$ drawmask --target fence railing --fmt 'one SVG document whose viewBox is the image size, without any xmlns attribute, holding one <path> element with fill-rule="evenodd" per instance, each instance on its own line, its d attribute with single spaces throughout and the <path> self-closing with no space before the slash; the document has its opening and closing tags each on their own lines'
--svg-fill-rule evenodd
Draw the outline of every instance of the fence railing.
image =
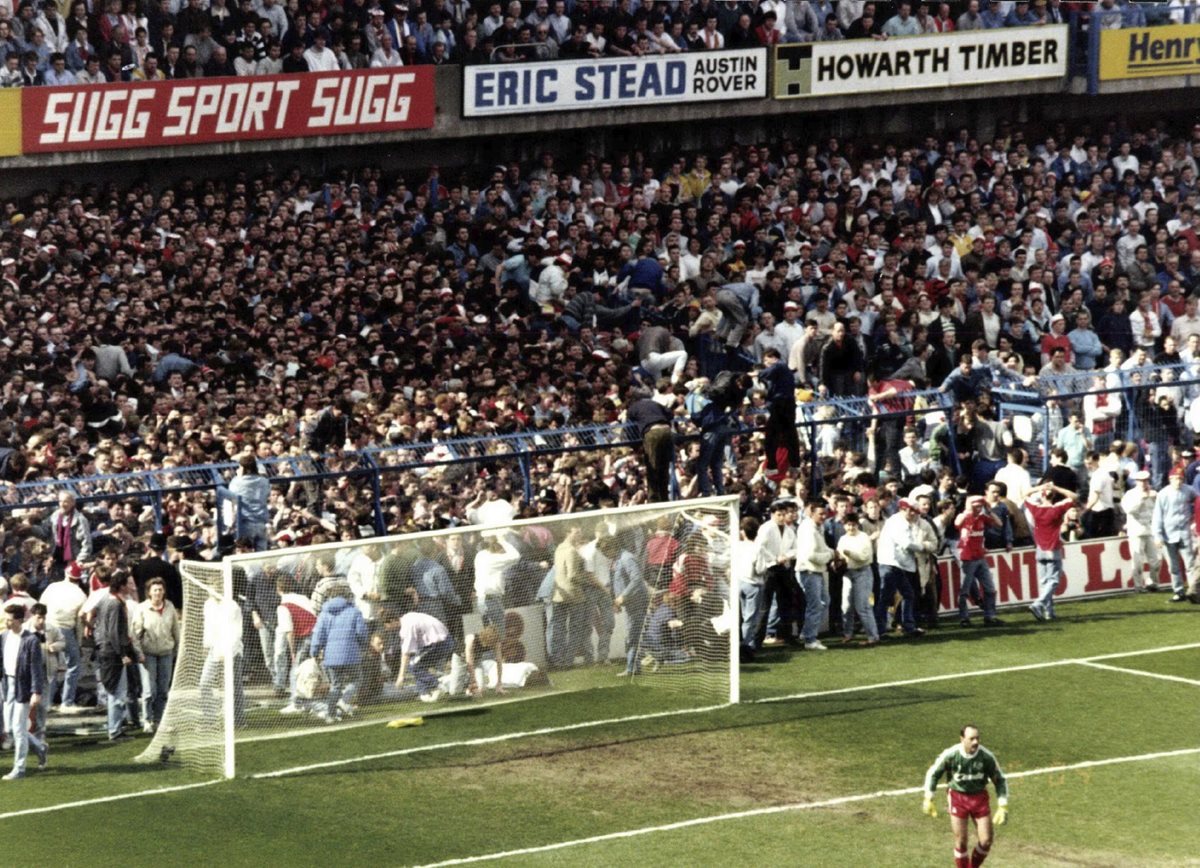
<svg viewBox="0 0 1200 868">
<path fill-rule="evenodd" d="M 384 533 L 383 489 L 401 473 L 476 464 L 494 466 L 502 464 L 514 467 L 527 501 L 533 497 L 532 464 L 538 457 L 637 446 L 641 444 L 635 429 L 625 424 L 558 429 L 536 429 L 492 436 L 416 442 L 320 455 L 289 455 L 259 459 L 260 472 L 275 486 L 348 480 L 361 482 L 370 488 L 376 533 Z M 236 520 L 236 496 L 231 504 L 227 486 L 237 470 L 237 464 L 230 462 L 67 479 L 45 479 L 7 485 L 0 489 L 0 512 L 54 507 L 63 492 L 71 493 L 82 503 L 117 500 L 140 500 L 154 508 L 156 528 L 163 524 L 165 498 L 192 492 L 211 492 L 215 500 L 218 530 L 223 531 Z"/>
<path fill-rule="evenodd" d="M 1097 396 L 1114 396 L 1110 401 L 1118 410 L 1100 435 L 1088 432 L 1094 447 L 1102 451 L 1115 439 L 1129 444 L 1135 459 L 1163 472 L 1172 447 L 1192 446 L 1194 434 L 1188 411 L 1193 399 L 1200 395 L 1200 366 L 1189 364 L 1147 366 L 1108 372 L 1101 370 L 1041 376 L 1033 389 L 991 389 L 998 421 L 1008 420 L 1009 443 L 1027 450 L 1029 471 L 1044 473 L 1059 433 L 1073 412 L 1090 421 Z M 416 442 L 320 455 L 289 455 L 260 459 L 259 467 L 274 487 L 313 483 L 327 483 L 348 480 L 368 491 L 376 534 L 386 530 L 385 490 L 409 474 L 423 475 L 436 469 L 492 469 L 507 468 L 528 503 L 534 495 L 533 467 L 538 458 L 573 453 L 594 453 L 641 446 L 633 426 L 615 424 L 559 429 L 534 429 L 491 436 Z M 831 456 L 834 443 L 850 451 L 868 453 L 879 471 L 895 465 L 906 425 L 917 428 L 922 445 L 934 452 L 940 466 L 963 472 L 959 439 L 954 418 L 955 403 L 950 393 L 931 388 L 895 395 L 878 402 L 867 396 L 837 396 L 799 404 L 797 428 L 811 455 L 811 490 L 820 490 L 823 460 Z M 238 467 L 230 462 L 69 479 L 42 479 L 0 487 L 0 513 L 54 507 L 61 493 L 71 492 L 81 503 L 135 499 L 153 507 L 156 527 L 164 525 L 164 501 L 191 492 L 211 493 L 219 532 L 236 525 L 238 503 L 227 487 Z M 699 435 L 680 433 L 680 443 Z M 1107 377 L 1103 389 L 1096 385 L 1099 376 Z"/>
</svg>

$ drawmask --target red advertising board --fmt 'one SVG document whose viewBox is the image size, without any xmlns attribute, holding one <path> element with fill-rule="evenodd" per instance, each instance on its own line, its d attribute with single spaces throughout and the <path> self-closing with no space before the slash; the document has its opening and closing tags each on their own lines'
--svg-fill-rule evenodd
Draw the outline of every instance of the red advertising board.
<svg viewBox="0 0 1200 868">
<path fill-rule="evenodd" d="M 1144 577 L 1132 574 L 1129 540 L 1125 537 L 1112 537 L 1064 544 L 1063 577 L 1054 593 L 1057 599 L 1074 599 L 1107 595 L 1135 589 L 1143 583 Z M 1026 606 L 1037 599 L 1040 592 L 1035 550 L 1030 547 L 1009 552 L 999 551 L 990 552 L 987 558 L 997 590 L 998 604 L 1002 607 Z M 938 560 L 941 579 L 940 611 L 945 615 L 957 610 L 957 598 L 961 585 L 961 569 L 952 557 L 944 557 Z M 1158 564 L 1154 575 L 1160 585 L 1169 585 L 1170 579 L 1165 561 Z"/>
<path fill-rule="evenodd" d="M 383 132 L 431 128 L 434 120 L 434 70 L 430 66 L 340 72 L 62 87 L 42 87 L 22 89 L 23 153 L 34 153 L 170 146 L 174 145 Z"/>
</svg>

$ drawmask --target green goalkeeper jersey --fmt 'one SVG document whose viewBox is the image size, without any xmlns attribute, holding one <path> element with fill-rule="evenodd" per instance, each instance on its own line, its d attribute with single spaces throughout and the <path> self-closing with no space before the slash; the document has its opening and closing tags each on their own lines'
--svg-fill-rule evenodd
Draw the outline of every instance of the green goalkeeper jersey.
<svg viewBox="0 0 1200 868">
<path fill-rule="evenodd" d="M 949 789 L 966 794 L 976 794 L 985 790 L 990 779 L 994 784 L 998 798 L 1002 804 L 1006 803 L 1008 794 L 1006 779 L 994 755 L 981 745 L 973 755 L 966 755 L 959 744 L 944 750 L 928 771 L 925 778 L 925 793 L 931 797 L 941 776 L 946 776 Z"/>
</svg>

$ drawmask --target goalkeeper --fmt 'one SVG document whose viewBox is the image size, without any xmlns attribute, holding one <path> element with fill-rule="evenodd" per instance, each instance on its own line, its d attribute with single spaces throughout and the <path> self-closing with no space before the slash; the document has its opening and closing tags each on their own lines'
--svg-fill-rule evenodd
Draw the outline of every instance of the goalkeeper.
<svg viewBox="0 0 1200 868">
<path fill-rule="evenodd" d="M 925 778 L 923 812 L 932 818 L 938 816 L 932 797 L 941 776 L 947 778 L 949 795 L 948 803 L 955 840 L 954 861 L 956 868 L 975 868 L 983 864 L 991 848 L 993 824 L 1002 826 L 1007 820 L 1007 782 L 994 755 L 980 744 L 978 727 L 968 724 L 962 728 L 960 743 L 943 751 L 927 772 Z M 993 817 L 987 789 L 989 779 L 994 783 L 999 806 Z M 969 824 L 973 820 L 976 826 L 978 840 L 975 849 L 968 856 Z"/>
</svg>

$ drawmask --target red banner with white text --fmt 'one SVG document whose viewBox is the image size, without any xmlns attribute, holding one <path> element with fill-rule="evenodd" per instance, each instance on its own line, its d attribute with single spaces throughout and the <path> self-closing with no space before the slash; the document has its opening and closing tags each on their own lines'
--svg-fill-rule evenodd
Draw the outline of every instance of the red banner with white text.
<svg viewBox="0 0 1200 868">
<path fill-rule="evenodd" d="M 384 132 L 432 128 L 435 110 L 433 67 L 405 67 L 338 72 L 81 86 L 28 88 L 22 90 L 23 153 L 31 153 L 155 147 L 189 144 Z"/>
<path fill-rule="evenodd" d="M 1056 592 L 1056 598 L 1065 600 L 1112 594 L 1133 589 L 1137 586 L 1134 581 L 1128 538 L 1113 537 L 1064 544 L 1064 576 Z M 1040 596 L 1035 550 L 1031 547 L 1010 552 L 992 551 L 987 557 L 997 589 L 999 606 L 1029 605 Z M 957 611 L 957 599 L 961 583 L 961 568 L 952 557 L 939 558 L 941 585 L 940 608 L 943 614 Z M 1165 561 L 1160 563 L 1155 573 L 1160 585 L 1169 585 L 1170 581 Z"/>
</svg>

